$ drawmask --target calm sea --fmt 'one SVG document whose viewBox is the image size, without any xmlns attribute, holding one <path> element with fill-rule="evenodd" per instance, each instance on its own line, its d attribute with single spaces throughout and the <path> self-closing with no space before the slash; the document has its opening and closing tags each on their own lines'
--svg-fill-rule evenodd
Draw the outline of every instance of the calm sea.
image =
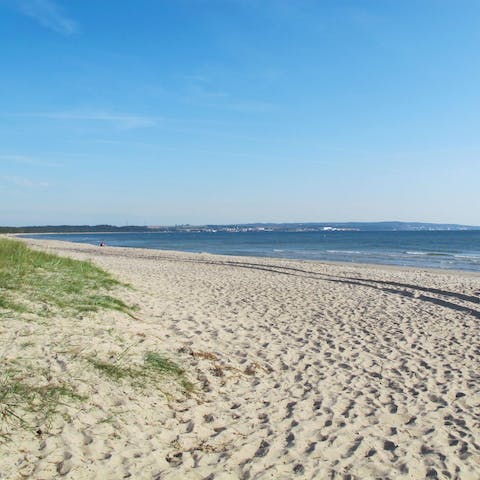
<svg viewBox="0 0 480 480">
<path fill-rule="evenodd" d="M 480 231 L 417 231 L 356 232 L 335 231 L 331 232 L 300 232 L 190 233 L 123 233 L 101 234 L 54 234 L 34 236 L 60 240 L 98 245 L 104 240 L 109 246 L 173 250 L 192 252 L 206 252 L 216 254 L 314 260 L 367 263 L 475 271 L 480 272 Z"/>
</svg>

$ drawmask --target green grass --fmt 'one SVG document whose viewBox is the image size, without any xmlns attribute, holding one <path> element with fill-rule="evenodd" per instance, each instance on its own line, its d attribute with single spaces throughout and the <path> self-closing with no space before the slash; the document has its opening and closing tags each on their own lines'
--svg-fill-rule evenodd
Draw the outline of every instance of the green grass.
<svg viewBox="0 0 480 480">
<path fill-rule="evenodd" d="M 183 368 L 174 362 L 156 352 L 146 352 L 144 359 L 144 368 L 156 375 L 170 375 L 175 377 L 179 382 L 185 392 L 192 392 L 194 388 L 192 383 L 189 381 Z"/>
<path fill-rule="evenodd" d="M 0 296 L 0 309 L 6 310 L 9 311 L 14 311 L 18 313 L 25 313 L 29 310 L 26 307 L 19 303 L 17 303 L 8 298 L 5 294 L 1 295 Z"/>
<path fill-rule="evenodd" d="M 70 314 L 94 312 L 104 309 L 116 310 L 132 315 L 133 309 L 119 299 L 113 297 L 108 293 L 116 286 L 126 286 L 114 279 L 111 275 L 89 262 L 80 261 L 62 257 L 30 249 L 21 242 L 8 239 L 0 239 L 0 317 L 13 313 L 23 313 L 28 312 L 43 316 L 47 316 L 57 309 Z"/>
<path fill-rule="evenodd" d="M 188 380 L 184 369 L 175 362 L 156 352 L 149 351 L 144 355 L 143 364 L 135 365 L 126 365 L 126 358 L 119 359 L 115 362 L 108 362 L 94 358 L 87 358 L 88 362 L 103 374 L 115 381 L 126 379 L 131 382 L 134 386 L 143 386 L 161 381 L 164 377 L 168 376 L 178 381 L 184 391 L 188 393 L 193 391 L 193 384 Z"/>
<path fill-rule="evenodd" d="M 185 374 L 184 369 L 174 362 L 158 353 L 154 352 L 147 352 L 145 355 L 144 360 L 146 368 L 147 368 L 160 374 L 165 374 L 177 376 L 181 376 Z"/>
<path fill-rule="evenodd" d="M 0 238 L 0 320 L 8 330 L 10 319 L 21 319 L 27 321 L 36 321 L 38 325 L 48 327 L 48 317 L 61 314 L 74 318 L 88 312 L 95 312 L 102 309 L 117 310 L 132 316 L 133 309 L 122 301 L 108 294 L 116 287 L 126 286 L 116 280 L 109 274 L 91 263 L 60 257 L 31 249 L 21 242 L 14 240 Z M 82 399 L 68 384 L 51 380 L 51 372 L 42 372 L 20 358 L 0 358 L 0 436 L 5 436 L 5 429 L 9 423 L 28 428 L 34 428 L 56 413 L 59 407 L 66 401 L 75 401 Z M 21 349 L 27 349 L 33 342 L 26 341 L 21 344 Z M 4 350 L 9 349 L 6 344 Z"/>
<path fill-rule="evenodd" d="M 74 391 L 70 386 L 63 383 L 47 383 L 40 386 L 31 384 L 32 371 L 27 375 L 25 370 L 10 367 L 3 370 L 0 382 L 0 418 L 4 427 L 7 423 L 13 426 L 19 425 L 30 430 L 34 430 L 52 417 L 65 402 L 83 400 L 86 399 Z M 2 428 L 0 435 L 4 438 L 8 436 Z"/>
<path fill-rule="evenodd" d="M 6 333 L 12 328 L 11 320 L 34 321 L 43 334 L 49 334 L 53 318 L 60 315 L 79 320 L 74 325 L 81 329 L 81 318 L 83 314 L 103 310 L 116 310 L 132 316 L 134 309 L 110 294 L 115 287 L 128 286 L 116 280 L 109 274 L 91 263 L 74 260 L 30 249 L 24 243 L 14 240 L 0 238 L 0 320 Z M 30 347 L 35 344 L 27 337 L 20 345 L 25 357 L 10 358 L 4 353 L 0 355 L 0 437 L 6 437 L 8 431 L 18 428 L 35 430 L 48 424 L 47 420 L 59 412 L 60 406 L 87 399 L 74 392 L 75 379 L 54 380 L 50 371 L 42 370 L 27 361 Z M 130 364 L 126 354 L 135 343 L 122 352 L 115 361 L 104 361 L 97 358 L 87 358 L 88 362 L 103 375 L 116 382 L 126 380 L 136 387 L 152 386 L 161 389 L 164 379 L 170 378 L 177 382 L 186 394 L 193 391 L 193 385 L 188 379 L 183 368 L 173 361 L 156 352 L 147 352 L 141 362 Z M 8 352 L 5 335 L 0 339 L 4 344 L 0 350 Z M 58 347 L 53 343 L 47 355 L 53 355 Z"/>
<path fill-rule="evenodd" d="M 120 380 L 124 378 L 128 378 L 133 379 L 137 378 L 142 375 L 143 372 L 139 369 L 123 366 L 116 363 L 107 362 L 94 358 L 88 358 L 87 361 L 103 374 L 110 378 L 114 380 Z"/>
</svg>

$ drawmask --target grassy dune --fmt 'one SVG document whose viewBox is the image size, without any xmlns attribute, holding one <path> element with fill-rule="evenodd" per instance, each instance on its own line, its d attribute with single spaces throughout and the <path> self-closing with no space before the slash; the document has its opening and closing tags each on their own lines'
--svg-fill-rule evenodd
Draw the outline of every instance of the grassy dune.
<svg viewBox="0 0 480 480">
<path fill-rule="evenodd" d="M 63 353 L 76 351 L 81 352 L 95 344 L 94 336 L 89 337 L 89 331 L 82 326 L 83 319 L 98 312 L 116 311 L 134 318 L 134 309 L 112 294 L 128 286 L 116 280 L 108 273 L 90 263 L 61 257 L 30 249 L 23 242 L 7 239 L 0 239 L 0 361 L 3 367 L 0 376 L 0 436 L 6 437 L 18 428 L 36 430 L 42 427 L 58 414 L 61 406 L 88 402 L 88 397 L 78 392 L 78 379 L 64 375 L 59 376 L 51 370 L 52 359 Z M 158 352 L 131 352 L 126 350 L 120 355 L 101 358 L 96 354 L 69 354 L 69 362 L 81 362 L 81 368 L 93 369 L 99 377 L 111 382 L 127 382 L 136 387 L 148 384 L 161 385 L 161 378 L 167 376 L 174 378 L 185 392 L 191 391 L 192 387 L 181 367 Z M 75 350 L 67 346 L 70 330 L 72 336 L 83 335 L 85 344 Z M 52 339 L 46 346 L 38 344 L 45 338 Z M 118 335 L 111 335 L 112 339 L 122 337 Z M 129 354 L 136 355 L 136 362 Z"/>
<path fill-rule="evenodd" d="M 3 310 L 0 314 L 3 317 L 13 312 L 20 313 L 28 312 L 43 316 L 48 315 L 50 310 L 61 309 L 64 313 L 73 314 L 97 311 L 102 308 L 116 310 L 131 314 L 131 309 L 122 301 L 109 295 L 108 292 L 121 284 L 106 272 L 90 263 L 61 257 L 30 249 L 21 242 L 7 239 L 0 239 L 0 308 Z"/>
</svg>

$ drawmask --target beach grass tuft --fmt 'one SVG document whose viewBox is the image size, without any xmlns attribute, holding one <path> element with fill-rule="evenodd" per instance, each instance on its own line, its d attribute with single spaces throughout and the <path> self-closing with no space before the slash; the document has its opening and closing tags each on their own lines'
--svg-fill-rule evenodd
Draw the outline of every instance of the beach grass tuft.
<svg viewBox="0 0 480 480">
<path fill-rule="evenodd" d="M 144 357 L 144 364 L 146 369 L 159 375 L 170 375 L 176 378 L 181 385 L 184 391 L 189 393 L 193 392 L 194 388 L 193 384 L 189 381 L 183 368 L 176 363 L 164 356 L 156 352 L 148 351 Z"/>
<path fill-rule="evenodd" d="M 143 358 L 143 364 L 127 364 L 128 358 L 119 358 L 115 361 L 105 361 L 90 357 L 86 360 L 100 372 L 115 381 L 126 379 L 135 386 L 143 387 L 148 384 L 154 384 L 159 385 L 162 378 L 170 377 L 178 381 L 184 392 L 191 393 L 194 389 L 193 384 L 188 380 L 185 370 L 177 363 L 157 352 L 147 351 Z"/>
<path fill-rule="evenodd" d="M 179 376 L 185 375 L 184 369 L 174 362 L 158 353 L 149 351 L 145 354 L 144 361 L 147 368 L 158 373 Z"/>
<path fill-rule="evenodd" d="M 88 362 L 103 374 L 111 379 L 116 380 L 120 380 L 126 378 L 135 379 L 139 377 L 142 372 L 138 369 L 129 367 L 116 363 L 100 360 L 96 358 L 87 358 Z"/>
<path fill-rule="evenodd" d="M 10 366 L 2 371 L 0 383 L 0 417 L 3 427 L 0 434 L 3 438 L 8 438 L 5 426 L 18 424 L 22 427 L 31 430 L 37 429 L 38 425 L 49 420 L 58 410 L 60 405 L 64 405 L 68 401 L 86 400 L 83 396 L 79 395 L 72 387 L 64 383 L 47 382 L 42 385 L 32 385 L 32 377 L 41 376 L 41 372 L 35 372 L 31 369 L 17 368 Z"/>
</svg>

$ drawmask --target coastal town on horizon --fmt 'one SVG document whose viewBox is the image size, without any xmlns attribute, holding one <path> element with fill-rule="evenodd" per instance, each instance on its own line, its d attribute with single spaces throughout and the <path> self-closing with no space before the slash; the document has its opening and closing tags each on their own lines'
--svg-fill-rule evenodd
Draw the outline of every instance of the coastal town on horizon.
<svg viewBox="0 0 480 480">
<path fill-rule="evenodd" d="M 480 230 L 480 226 L 453 224 L 444 224 L 416 222 L 383 221 L 385 222 L 305 222 L 271 223 L 219 224 L 197 225 L 186 224 L 174 225 L 129 225 L 119 226 L 106 224 L 96 225 L 40 225 L 16 227 L 0 226 L 0 233 L 34 233 L 111 232 L 189 232 L 193 233 L 206 232 L 212 233 L 221 232 L 303 232 L 356 231 L 459 231 Z"/>
</svg>

